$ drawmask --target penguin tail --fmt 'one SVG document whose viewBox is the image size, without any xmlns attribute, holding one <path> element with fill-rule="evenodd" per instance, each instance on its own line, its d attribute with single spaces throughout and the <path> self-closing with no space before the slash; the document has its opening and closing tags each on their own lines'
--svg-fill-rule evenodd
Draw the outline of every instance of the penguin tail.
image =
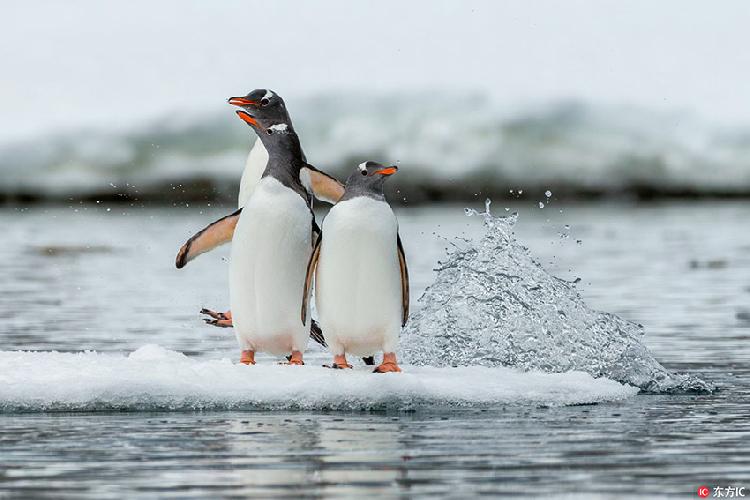
<svg viewBox="0 0 750 500">
<path fill-rule="evenodd" d="M 322 346 L 327 347 L 326 341 L 325 341 L 322 330 L 319 325 L 315 320 L 311 320 L 310 333 L 310 337 L 316 342 Z"/>
</svg>

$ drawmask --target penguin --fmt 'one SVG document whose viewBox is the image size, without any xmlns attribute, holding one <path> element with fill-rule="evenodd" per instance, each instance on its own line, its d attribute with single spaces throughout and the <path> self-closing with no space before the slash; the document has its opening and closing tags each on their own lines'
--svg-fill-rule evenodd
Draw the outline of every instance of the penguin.
<svg viewBox="0 0 750 500">
<path fill-rule="evenodd" d="M 247 203 L 261 179 L 270 157 L 259 135 L 247 157 L 245 168 L 241 177 L 237 211 L 214 222 L 191 237 L 180 249 L 176 258 L 176 266 L 179 270 L 196 257 L 226 243 L 231 240 L 243 206 Z M 311 189 L 315 198 L 333 204 L 343 195 L 343 185 L 331 176 L 308 164 L 303 151 L 302 158 L 306 165 Z M 247 112 L 258 106 L 268 106 L 274 98 L 278 97 L 279 110 L 284 116 L 283 122 L 292 126 L 292 122 L 283 101 L 274 91 L 266 89 L 258 89 L 242 97 L 230 97 L 228 103 L 242 108 Z M 204 308 L 199 312 L 210 317 L 203 320 L 208 324 L 219 327 L 233 328 L 233 320 L 231 310 L 219 312 Z M 315 341 L 325 346 L 322 334 L 316 322 L 312 321 L 310 335 Z"/>
<path fill-rule="evenodd" d="M 300 323 L 294 319 L 303 303 L 299 291 L 304 285 L 307 264 L 319 232 L 312 209 L 312 168 L 304 161 L 299 139 L 288 117 L 283 100 L 273 92 L 265 90 L 255 90 L 240 101 L 244 109 L 235 113 L 256 131 L 269 155 L 267 164 L 253 192 L 240 214 L 233 232 L 230 262 L 230 298 L 233 326 L 242 351 L 240 363 L 255 364 L 255 353 L 261 351 L 277 355 L 290 354 L 289 364 L 302 365 L 310 324 L 306 321 Z"/>
<path fill-rule="evenodd" d="M 351 368 L 346 359 L 347 352 L 359 356 L 368 356 L 383 351 L 383 362 L 373 370 L 379 373 L 401 371 L 397 363 L 396 352 L 400 330 L 407 322 L 409 311 L 409 281 L 407 263 L 398 230 L 398 222 L 383 193 L 383 186 L 386 179 L 399 169 L 395 166 L 387 167 L 375 162 L 369 161 L 359 165 L 347 180 L 343 197 L 331 209 L 323 222 L 321 235 L 317 240 L 308 264 L 301 308 L 302 324 L 307 321 L 309 298 L 314 277 L 316 308 L 325 339 L 334 357 L 332 368 Z"/>
</svg>

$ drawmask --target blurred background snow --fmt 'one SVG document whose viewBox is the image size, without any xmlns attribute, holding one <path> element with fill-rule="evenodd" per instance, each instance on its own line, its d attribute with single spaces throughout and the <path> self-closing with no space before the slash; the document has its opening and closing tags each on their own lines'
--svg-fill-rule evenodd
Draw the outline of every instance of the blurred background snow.
<svg viewBox="0 0 750 500">
<path fill-rule="evenodd" d="M 404 166 L 395 199 L 409 203 L 508 195 L 508 189 L 553 190 L 557 196 L 733 197 L 750 195 L 750 59 L 749 4 L 740 1 L 713 3 L 683 1 L 521 2 L 350 2 L 330 0 L 315 3 L 239 1 L 4 2 L 0 10 L 0 109 L 0 198 L 6 202 L 79 199 L 118 199 L 148 203 L 201 199 L 233 200 L 251 138 L 249 130 L 234 115 L 224 99 L 257 88 L 271 87 L 285 97 L 311 163 L 339 175 L 366 158 Z"/>
</svg>

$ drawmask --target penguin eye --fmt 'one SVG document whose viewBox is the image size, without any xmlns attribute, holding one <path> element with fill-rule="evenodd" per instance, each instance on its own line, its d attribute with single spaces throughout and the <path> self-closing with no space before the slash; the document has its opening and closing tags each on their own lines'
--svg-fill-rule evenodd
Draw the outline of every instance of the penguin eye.
<svg viewBox="0 0 750 500">
<path fill-rule="evenodd" d="M 261 106 L 267 106 L 270 102 L 270 100 L 266 98 L 262 98 L 260 102 Z"/>
<path fill-rule="evenodd" d="M 369 175 L 368 174 L 366 170 L 361 170 L 361 175 L 365 176 Z"/>
</svg>

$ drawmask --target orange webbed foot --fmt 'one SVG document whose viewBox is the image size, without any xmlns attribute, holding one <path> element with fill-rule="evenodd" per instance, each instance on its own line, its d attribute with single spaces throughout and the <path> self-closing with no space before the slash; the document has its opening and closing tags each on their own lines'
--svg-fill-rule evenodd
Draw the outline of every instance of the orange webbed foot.
<svg viewBox="0 0 750 500">
<path fill-rule="evenodd" d="M 382 373 L 397 372 L 401 372 L 401 370 L 397 363 L 396 357 L 395 353 L 384 353 L 383 359 L 382 363 L 373 370 L 373 373 Z"/>
<path fill-rule="evenodd" d="M 299 351 L 292 351 L 289 359 L 288 362 L 289 365 L 304 365 L 303 356 L 301 352 Z"/>
<path fill-rule="evenodd" d="M 394 363 L 382 363 L 373 370 L 373 373 L 381 373 L 398 372 L 402 371 L 398 365 Z"/>
<path fill-rule="evenodd" d="M 335 369 L 352 369 L 353 367 L 352 365 L 348 364 L 346 360 L 345 355 L 335 355 L 332 365 L 324 365 L 324 367 Z"/>
<path fill-rule="evenodd" d="M 240 363 L 242 364 L 249 365 L 255 365 L 255 361 L 254 356 L 255 352 L 251 350 L 243 350 L 241 353 Z"/>
<path fill-rule="evenodd" d="M 230 310 L 225 313 L 217 312 L 203 307 L 199 313 L 210 316 L 210 318 L 203 318 L 204 322 L 210 325 L 219 327 L 224 328 L 233 328 L 232 315 Z"/>
</svg>

